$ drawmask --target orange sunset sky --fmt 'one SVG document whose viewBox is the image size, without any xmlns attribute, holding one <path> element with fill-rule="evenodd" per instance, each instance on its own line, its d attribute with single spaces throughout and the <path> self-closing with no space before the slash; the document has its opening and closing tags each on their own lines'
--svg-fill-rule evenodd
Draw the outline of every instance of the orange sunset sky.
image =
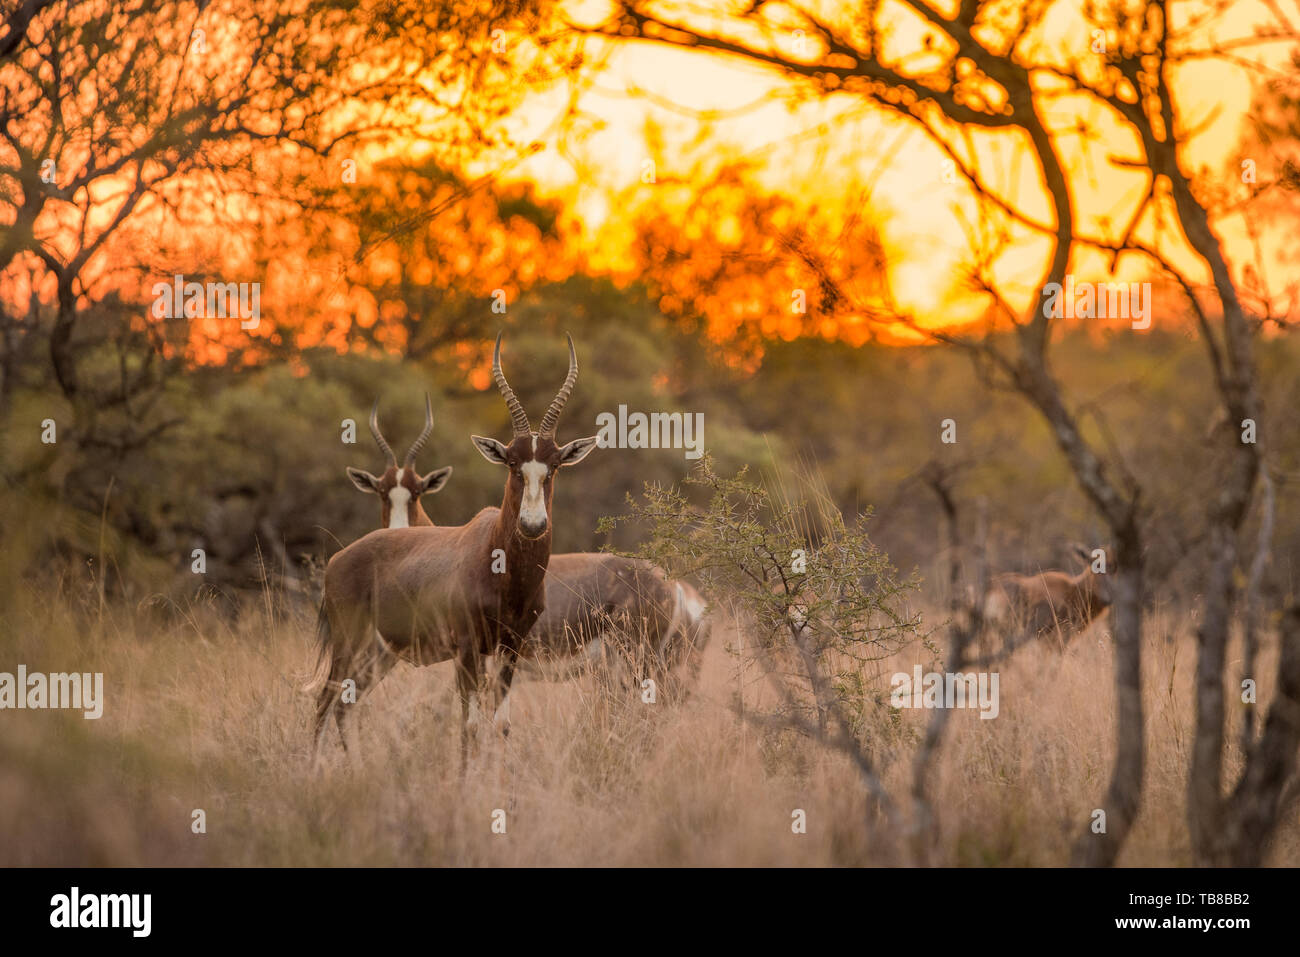
<svg viewBox="0 0 1300 957">
<path fill-rule="evenodd" d="M 970 290 L 967 276 L 982 221 L 973 193 L 920 128 L 853 94 L 792 98 L 799 88 L 772 70 L 731 56 L 587 36 L 584 69 L 533 88 L 502 122 L 514 147 L 473 154 L 457 172 L 470 181 L 491 177 L 499 187 L 524 182 L 561 209 L 561 245 L 495 222 L 473 196 L 437 214 L 438 249 L 405 280 L 436 289 L 453 280 L 478 297 L 504 287 L 512 299 L 531 283 L 583 271 L 631 282 L 656 263 L 636 244 L 650 223 L 683 235 L 689 261 L 703 261 L 748 228 L 729 206 L 754 198 L 737 190 L 706 212 L 710 222 L 687 219 L 702 187 L 724 164 L 745 163 L 758 189 L 789 197 L 794 227 L 816 222 L 812 241 L 838 260 L 838 282 L 883 265 L 894 307 L 926 327 L 977 320 L 989 304 Z M 119 248 L 156 248 L 166 255 L 149 266 L 166 277 L 215 261 L 231 278 L 262 280 L 268 320 L 254 337 L 279 329 L 349 349 L 346 327 L 353 318 L 366 328 L 408 307 L 400 302 L 377 303 L 345 282 L 363 236 L 355 222 L 309 223 L 244 236 L 192 225 L 213 219 L 217 194 L 198 180 L 185 183 L 184 200 L 200 211 L 189 223 L 147 224 L 114 239 Z M 1078 229 L 1090 235 L 1114 235 L 1145 196 L 1146 175 L 1118 164 L 1141 157 L 1137 139 L 1104 108 L 1085 97 L 1042 94 L 1040 101 L 1069 167 Z M 1293 43 L 1263 42 L 1235 51 L 1260 69 L 1203 58 L 1175 68 L 1173 81 L 1184 139 L 1183 166 L 1213 184 L 1231 184 L 1255 85 L 1286 60 Z M 804 331 L 861 342 L 869 330 L 860 315 L 828 317 L 812 328 L 791 319 L 789 278 L 758 264 L 752 275 L 730 274 L 728 285 L 704 269 L 690 279 L 708 295 L 687 298 L 719 343 L 740 323 L 786 338 Z M 1017 132 L 973 131 L 967 141 L 985 182 L 1040 223 L 1052 223 L 1051 208 L 1036 164 Z M 1012 306 L 1026 309 L 1041 279 L 1050 243 L 1026 227 L 1014 226 L 990 273 Z M 383 181 L 380 163 L 440 154 L 439 131 L 431 122 L 427 139 L 373 141 L 357 157 L 362 181 L 383 190 L 394 223 L 410 215 L 411 188 Z M 1038 41 L 1060 63 L 1086 56 L 1091 39 L 1075 0 L 1062 0 L 1050 6 Z M 1241 0 L 1183 43 L 1201 47 L 1248 37 L 1275 17 L 1269 0 Z M 1279 295 L 1295 282 L 1285 243 L 1293 240 L 1292 218 L 1257 218 L 1263 282 Z M 913 72 L 928 68 L 919 18 L 900 4 L 886 0 L 889 54 Z M 1205 273 L 1180 238 L 1147 212 L 1137 235 L 1198 281 Z M 662 17 L 724 34 L 730 3 L 663 3 Z M 1241 216 L 1233 213 L 1214 222 L 1238 271 L 1256 255 Z M 590 27 L 607 16 L 605 0 L 571 0 L 560 8 L 568 22 Z M 51 204 L 44 240 L 57 249 L 75 229 L 75 211 Z M 1079 279 L 1106 280 L 1109 262 L 1079 246 L 1071 270 Z M 229 329 L 211 319 L 195 356 L 221 362 Z M 835 249 L 836 225 L 856 219 L 868 224 L 880 255 L 862 254 L 862 233 L 846 233 Z M 379 248 L 363 264 L 381 285 L 396 274 L 390 251 Z M 1130 282 L 1152 274 L 1140 256 L 1121 258 L 1113 278 Z M 127 286 L 109 246 L 97 271 L 99 281 Z M 91 222 L 110 220 L 117 201 L 106 187 L 95 196 Z M 503 59 L 512 67 L 534 38 L 507 35 Z M 1173 3 L 1174 23 L 1201 10 L 1197 4 Z M 401 328 L 375 336 L 380 343 L 400 344 Z M 770 41 L 782 50 L 793 40 L 776 29 Z M 820 3 L 823 19 L 836 19 L 837 5 Z M 5 278 L 21 299 L 22 275 Z M 643 182 L 647 162 L 654 162 L 654 183 Z"/>
<path fill-rule="evenodd" d="M 629 223 L 615 198 L 638 185 L 644 161 L 654 157 L 659 180 L 690 170 L 693 163 L 731 156 L 755 159 L 763 184 L 824 207 L 847 206 L 865 194 L 885 244 L 892 290 L 901 308 L 936 323 L 974 318 L 983 305 L 964 290 L 959 277 L 977 211 L 968 188 L 945 180 L 945 156 L 918 128 L 848 95 L 791 106 L 780 98 L 788 83 L 774 71 L 726 55 L 668 49 L 645 42 L 615 43 L 592 37 L 588 50 L 604 65 L 576 90 L 566 83 L 533 97 L 512 119 L 518 137 L 539 140 L 546 147 L 517 168 L 547 195 L 561 200 L 584 222 L 591 268 L 625 268 Z M 1061 131 L 1085 119 L 1100 132 L 1086 148 L 1068 150 L 1081 226 L 1094 234 L 1128 214 L 1142 197 L 1144 176 L 1118 167 L 1111 160 L 1140 157 L 1137 144 L 1101 107 L 1076 97 L 1054 100 L 1049 116 Z M 1183 127 L 1196 131 L 1183 152 L 1185 166 L 1225 173 L 1237 150 L 1253 87 L 1246 68 L 1221 62 L 1197 61 L 1176 69 L 1175 82 Z M 1036 167 L 1011 134 L 980 138 L 978 150 L 985 177 L 1008 197 L 1020 198 L 1040 221 L 1052 221 Z M 995 273 L 1005 289 L 1020 290 L 1026 304 L 1041 274 L 1046 244 L 1023 230 Z M 1269 18 L 1264 4 L 1242 0 L 1200 35 L 1205 41 L 1245 37 Z M 1065 50 L 1089 41 L 1073 3 L 1057 3 L 1048 17 L 1045 33 Z M 1269 276 L 1279 286 L 1287 270 L 1279 246 L 1292 233 L 1289 224 L 1260 224 Z M 581 142 L 557 136 L 555 124 L 576 91 L 578 109 L 594 119 Z M 1215 224 L 1236 262 L 1252 253 L 1239 217 L 1227 217 Z M 713 22 L 710 11 L 737 5 L 698 3 L 664 5 L 702 28 Z M 1174 263 L 1204 275 L 1178 239 L 1164 232 L 1159 244 Z M 1246 51 L 1249 58 L 1268 67 L 1285 61 L 1288 45 L 1263 43 Z M 596 23 L 605 8 L 601 2 L 570 3 L 569 18 L 579 24 Z M 919 49 L 916 17 L 900 11 L 896 44 Z M 1084 250 L 1075 257 L 1074 272 L 1104 279 L 1105 260 Z M 1122 260 L 1116 278 L 1137 279 L 1147 268 L 1132 255 Z M 648 120 L 660 129 L 664 146 L 653 152 L 644 134 Z M 1173 4 L 1175 16 L 1197 9 L 1191 4 Z M 835 4 L 817 4 L 830 13 Z"/>
</svg>

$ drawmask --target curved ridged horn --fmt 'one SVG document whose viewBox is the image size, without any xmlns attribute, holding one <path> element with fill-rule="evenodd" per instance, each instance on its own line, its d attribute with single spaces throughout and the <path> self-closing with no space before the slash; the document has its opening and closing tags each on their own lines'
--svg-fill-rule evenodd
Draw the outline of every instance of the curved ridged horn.
<svg viewBox="0 0 1300 957">
<path fill-rule="evenodd" d="M 573 341 L 570 335 L 566 333 L 569 351 L 569 369 L 564 383 L 554 399 L 543 420 L 539 429 L 539 435 L 553 437 L 559 417 L 571 393 L 577 377 L 578 368 Z"/>
<path fill-rule="evenodd" d="M 378 399 L 376 399 L 369 420 L 369 427 L 372 434 L 381 451 L 385 454 L 388 464 L 396 468 L 397 462 L 395 454 L 383 436 L 379 428 L 377 415 L 378 405 Z"/>
<path fill-rule="evenodd" d="M 531 435 L 531 427 L 526 412 L 510 387 L 501 369 L 500 357 L 502 333 L 498 333 L 495 346 L 492 370 L 492 376 L 505 400 L 511 415 L 515 436 L 526 436 Z"/>
<path fill-rule="evenodd" d="M 416 457 L 432 433 L 433 429 L 433 417 L 430 398 L 426 392 L 426 409 L 425 424 L 423 430 L 411 446 L 404 459 L 404 467 L 413 468 Z"/>
</svg>

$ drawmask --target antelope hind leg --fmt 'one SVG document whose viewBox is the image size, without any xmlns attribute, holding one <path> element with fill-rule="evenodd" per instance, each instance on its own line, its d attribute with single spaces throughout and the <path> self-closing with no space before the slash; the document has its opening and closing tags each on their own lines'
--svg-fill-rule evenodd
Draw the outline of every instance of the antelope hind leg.
<svg viewBox="0 0 1300 957">
<path fill-rule="evenodd" d="M 460 763 L 460 774 L 464 777 L 469 759 L 471 733 L 476 748 L 479 719 L 479 695 L 481 683 L 482 659 L 472 644 L 472 639 L 462 639 L 456 660 L 457 669 L 457 688 L 461 706 Z"/>
</svg>

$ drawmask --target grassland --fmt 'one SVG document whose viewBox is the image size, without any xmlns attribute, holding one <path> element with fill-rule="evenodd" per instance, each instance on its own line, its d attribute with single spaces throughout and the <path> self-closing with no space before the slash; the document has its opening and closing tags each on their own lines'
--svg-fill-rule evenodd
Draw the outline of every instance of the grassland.
<svg viewBox="0 0 1300 957">
<path fill-rule="evenodd" d="M 463 781 L 457 773 L 456 705 L 450 666 L 399 667 L 358 707 L 363 755 L 350 760 L 333 740 L 320 770 L 313 770 L 309 745 L 310 699 L 300 691 L 311 661 L 311 616 L 270 595 L 233 618 L 200 601 L 186 608 L 99 606 L 93 590 L 55 602 L 20 590 L 0 642 L 4 660 L 36 670 L 103 671 L 105 712 L 97 722 L 68 711 L 9 711 L 0 736 L 0 865 L 870 865 L 910 863 L 908 839 L 867 811 L 860 782 L 846 760 L 791 732 L 761 728 L 739 714 L 760 712 L 769 696 L 733 622 L 714 637 L 695 696 L 681 705 L 648 705 L 600 692 L 594 680 L 519 684 L 507 742 L 486 733 Z M 1060 654 L 1046 647 L 1026 647 L 1000 668 L 1001 712 L 993 721 L 959 711 L 933 769 L 932 790 L 939 821 L 931 837 L 933 863 L 961 865 L 1061 865 L 1104 790 L 1113 738 L 1110 649 L 1103 619 Z M 1194 642 L 1186 616 L 1159 613 L 1149 617 L 1144 678 L 1149 757 L 1143 811 L 1121 861 L 1129 866 L 1190 864 L 1184 812 Z M 935 662 L 920 641 L 866 673 L 862 733 L 894 794 L 905 795 L 926 712 L 888 710 L 888 675 Z M 1293 820 L 1280 829 L 1270 862 L 1300 864 L 1300 828 Z M 807 834 L 791 833 L 792 811 L 807 813 Z M 193 810 L 205 811 L 206 833 L 192 832 Z M 491 829 L 496 810 L 505 810 L 505 834 Z M 1261 675 L 1274 668 L 1270 649 Z"/>
</svg>

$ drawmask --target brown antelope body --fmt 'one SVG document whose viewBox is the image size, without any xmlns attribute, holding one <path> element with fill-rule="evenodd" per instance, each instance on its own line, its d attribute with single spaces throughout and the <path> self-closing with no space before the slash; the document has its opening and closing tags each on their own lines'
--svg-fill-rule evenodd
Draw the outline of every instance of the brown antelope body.
<svg viewBox="0 0 1300 957">
<path fill-rule="evenodd" d="M 668 580 L 663 571 L 646 561 L 601 553 L 572 553 L 553 556 L 546 583 L 547 607 L 525 643 L 526 673 L 551 680 L 570 678 L 592 663 L 608 668 L 626 663 L 638 685 L 647 676 L 661 684 L 678 667 L 689 662 L 688 688 L 698 672 L 700 655 L 711 634 L 706 604 L 692 585 Z"/>
<path fill-rule="evenodd" d="M 983 612 L 986 632 L 1000 632 L 1004 637 L 1019 634 L 1033 639 L 1055 634 L 1062 648 L 1076 635 L 1104 613 L 1112 602 L 1108 573 L 1092 571 L 1090 553 L 1080 548 L 1080 554 L 1090 565 L 1076 575 L 1057 570 L 1046 571 L 1033 575 L 1001 574 L 992 580 L 984 595 Z"/>
<path fill-rule="evenodd" d="M 501 371 L 499 335 L 491 371 L 510 411 L 515 435 L 508 445 L 491 438 L 471 436 L 484 458 L 509 470 L 500 508 L 483 509 L 465 525 L 378 529 L 337 553 L 327 565 L 319 627 L 320 649 L 318 672 L 324 678 L 318 698 L 315 728 L 318 751 L 331 713 L 346 744 L 344 714 L 340 705 L 350 679 L 357 700 L 401 658 L 419 666 L 455 659 L 462 715 L 461 738 L 462 768 L 467 756 L 469 724 L 476 723 L 484 655 L 499 655 L 502 663 L 494 683 L 495 723 L 508 733 L 508 696 L 520 648 L 545 605 L 544 579 L 550 558 L 553 479 L 559 468 L 579 463 L 597 444 L 593 436 L 558 445 L 554 428 L 577 378 L 576 354 L 569 338 L 569 373 L 536 432 Z"/>
<path fill-rule="evenodd" d="M 612 653 L 630 662 L 639 676 L 650 674 L 658 678 L 687 661 L 692 680 L 698 672 L 700 655 L 711 634 L 705 601 L 689 583 L 668 581 L 663 573 L 648 562 L 604 553 L 551 554 L 545 577 L 545 608 L 519 650 L 521 674 L 562 681 Z M 432 432 L 432 413 L 426 395 L 426 425 L 400 467 L 378 425 L 377 405 L 370 418 L 371 433 L 387 458 L 386 470 L 378 476 L 350 467 L 347 473 L 359 490 L 380 496 L 384 528 L 429 527 L 435 525 L 423 506 L 420 496 L 441 490 L 452 468 L 441 469 L 421 478 L 415 470 L 413 460 Z"/>
</svg>

